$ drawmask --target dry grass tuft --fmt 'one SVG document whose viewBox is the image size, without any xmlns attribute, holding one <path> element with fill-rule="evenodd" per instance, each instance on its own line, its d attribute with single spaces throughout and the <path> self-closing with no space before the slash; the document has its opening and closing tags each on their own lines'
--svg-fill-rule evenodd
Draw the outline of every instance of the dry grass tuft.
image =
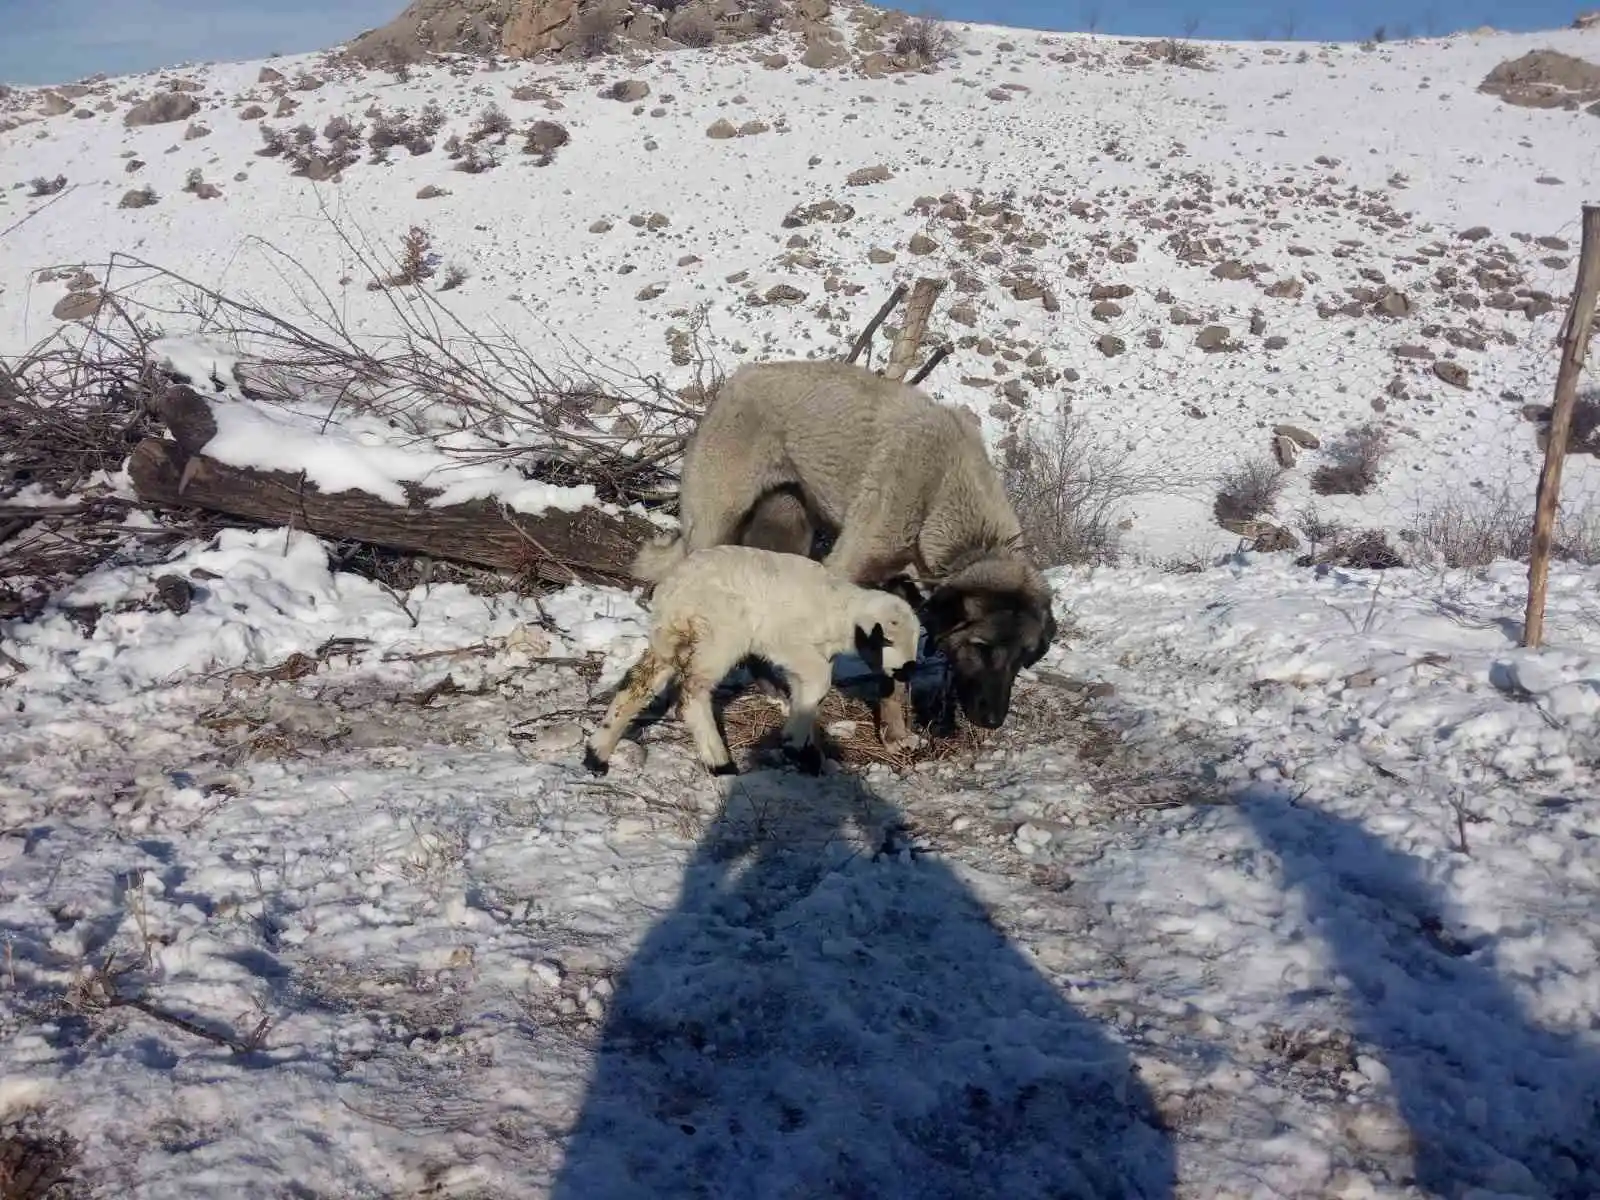
<svg viewBox="0 0 1600 1200">
<path fill-rule="evenodd" d="M 1169 481 L 1130 468 L 1127 454 L 1098 444 L 1081 418 L 1063 409 L 1050 425 L 1021 434 L 1003 462 L 1002 481 L 1020 522 L 1027 545 L 1041 565 L 1115 564 L 1119 556 L 1119 518 L 1128 499 L 1162 489 Z"/>
<path fill-rule="evenodd" d="M 716 27 L 713 18 L 704 9 L 695 7 L 684 7 L 673 13 L 667 23 L 667 34 L 673 40 L 690 48 L 703 48 L 713 45 L 716 39 Z"/>
<path fill-rule="evenodd" d="M 927 66 L 934 65 L 957 54 L 960 45 L 953 31 L 943 23 L 931 17 L 924 16 L 907 19 L 895 36 L 892 49 L 895 56 Z"/>
<path fill-rule="evenodd" d="M 1347 432 L 1328 449 L 1333 461 L 1318 468 L 1312 475 L 1311 489 L 1319 495 L 1364 495 L 1377 483 L 1389 445 L 1387 430 L 1378 424 L 1370 422 Z"/>
<path fill-rule="evenodd" d="M 1218 521 L 1223 523 L 1256 521 L 1272 513 L 1281 495 L 1287 479 L 1287 473 L 1272 457 L 1260 456 L 1240 463 L 1224 474 L 1219 482 L 1213 510 Z"/>
</svg>

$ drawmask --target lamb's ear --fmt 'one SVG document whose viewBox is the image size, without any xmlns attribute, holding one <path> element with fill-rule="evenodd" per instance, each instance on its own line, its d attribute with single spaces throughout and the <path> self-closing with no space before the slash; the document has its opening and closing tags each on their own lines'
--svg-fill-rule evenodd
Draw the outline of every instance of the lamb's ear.
<svg viewBox="0 0 1600 1200">
<path fill-rule="evenodd" d="M 888 643 L 881 624 L 875 622 L 870 633 L 866 632 L 858 625 L 855 629 L 855 641 L 857 654 L 874 674 L 884 675 L 883 650 Z"/>
<path fill-rule="evenodd" d="M 1029 649 L 1022 659 L 1022 666 L 1031 667 L 1041 659 L 1052 645 L 1057 633 L 1057 624 L 1051 611 L 1047 608 L 1045 618 L 1037 644 Z"/>
</svg>

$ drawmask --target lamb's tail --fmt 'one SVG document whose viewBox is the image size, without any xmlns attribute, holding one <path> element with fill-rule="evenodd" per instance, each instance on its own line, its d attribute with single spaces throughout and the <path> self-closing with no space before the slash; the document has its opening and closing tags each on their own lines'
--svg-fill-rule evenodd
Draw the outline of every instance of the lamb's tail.
<svg viewBox="0 0 1600 1200">
<path fill-rule="evenodd" d="M 672 534 L 652 541 L 641 547 L 634 560 L 631 570 L 635 578 L 651 583 L 657 583 L 674 567 L 687 557 L 687 547 L 682 535 Z"/>
</svg>

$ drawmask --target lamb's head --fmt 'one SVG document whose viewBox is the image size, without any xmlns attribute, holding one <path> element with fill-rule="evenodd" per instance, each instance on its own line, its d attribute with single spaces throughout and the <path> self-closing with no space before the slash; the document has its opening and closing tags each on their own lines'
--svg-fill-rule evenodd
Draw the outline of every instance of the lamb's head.
<svg viewBox="0 0 1600 1200">
<path fill-rule="evenodd" d="M 863 595 L 856 616 L 855 640 L 857 653 L 875 674 L 886 678 L 903 677 L 916 661 L 920 627 L 916 613 L 902 597 L 888 592 L 863 589 Z"/>
</svg>

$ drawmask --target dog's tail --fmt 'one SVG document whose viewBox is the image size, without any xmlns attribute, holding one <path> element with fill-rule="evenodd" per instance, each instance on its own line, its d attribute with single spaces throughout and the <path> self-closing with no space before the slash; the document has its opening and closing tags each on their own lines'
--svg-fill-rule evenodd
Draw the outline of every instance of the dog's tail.
<svg viewBox="0 0 1600 1200">
<path fill-rule="evenodd" d="M 660 581 L 670 570 L 687 557 L 687 544 L 680 534 L 671 534 L 646 544 L 638 552 L 630 569 L 635 578 L 652 584 Z"/>
</svg>

